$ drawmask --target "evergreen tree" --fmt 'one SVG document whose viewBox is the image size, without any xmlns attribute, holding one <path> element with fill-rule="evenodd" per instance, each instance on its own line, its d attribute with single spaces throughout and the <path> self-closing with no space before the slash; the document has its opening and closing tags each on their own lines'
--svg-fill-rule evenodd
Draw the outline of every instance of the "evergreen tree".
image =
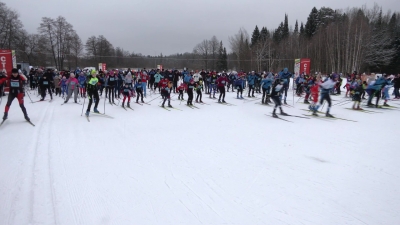
<svg viewBox="0 0 400 225">
<path fill-rule="evenodd" d="M 304 22 L 301 22 L 300 31 L 300 35 L 303 36 L 305 35 L 305 29 L 303 23 Z"/>
<path fill-rule="evenodd" d="M 258 27 L 257 24 L 253 32 L 251 39 L 251 46 L 254 46 L 259 41 L 260 37 L 260 32 Z"/>
<path fill-rule="evenodd" d="M 296 35 L 300 34 L 299 33 L 298 21 L 296 20 L 294 31 L 294 34 Z"/>
<path fill-rule="evenodd" d="M 223 58 L 222 64 L 222 68 L 225 70 L 229 69 L 228 68 L 228 61 L 227 63 L 228 58 L 225 46 L 223 49 L 223 56 L 222 60 Z"/>
<path fill-rule="evenodd" d="M 263 27 L 261 30 L 260 39 L 265 40 L 269 38 L 270 36 L 270 34 L 266 27 Z"/>
<path fill-rule="evenodd" d="M 309 38 L 313 37 L 316 32 L 318 28 L 319 22 L 319 16 L 318 11 L 314 6 L 310 13 L 307 20 L 305 27 L 305 33 L 308 38 Z"/>
<path fill-rule="evenodd" d="M 285 18 L 284 23 L 282 29 L 282 34 L 281 38 L 282 40 L 288 38 L 289 36 L 289 29 L 288 22 L 288 18 L 287 14 L 285 14 Z"/>
</svg>

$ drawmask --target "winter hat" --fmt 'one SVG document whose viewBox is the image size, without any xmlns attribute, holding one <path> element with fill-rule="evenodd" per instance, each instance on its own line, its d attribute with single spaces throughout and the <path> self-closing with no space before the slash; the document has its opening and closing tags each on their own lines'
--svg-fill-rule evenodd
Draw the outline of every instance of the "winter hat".
<svg viewBox="0 0 400 225">
<path fill-rule="evenodd" d="M 12 69 L 12 73 L 18 73 L 18 69 L 14 68 Z"/>
</svg>

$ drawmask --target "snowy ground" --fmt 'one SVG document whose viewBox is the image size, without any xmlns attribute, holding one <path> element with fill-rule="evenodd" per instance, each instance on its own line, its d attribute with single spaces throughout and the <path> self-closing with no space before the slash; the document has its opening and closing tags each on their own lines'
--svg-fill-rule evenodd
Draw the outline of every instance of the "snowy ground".
<svg viewBox="0 0 400 225">
<path fill-rule="evenodd" d="M 36 128 L 24 122 L 22 113 L 15 100 L 11 108 L 9 118 L 0 129 L 0 224 L 30 225 L 37 224 L 142 224 L 264 224 L 279 225 L 283 224 L 362 225 L 391 225 L 400 224 L 400 176 L 398 140 L 399 109 L 371 109 L 375 114 L 347 110 L 351 104 L 333 107 L 331 113 L 337 117 L 358 121 L 330 120 L 314 118 L 310 119 L 287 117 L 292 123 L 269 117 L 273 107 L 259 105 L 252 101 L 237 100 L 232 93 L 227 93 L 226 101 L 237 106 L 221 105 L 205 96 L 203 100 L 211 105 L 195 105 L 201 109 L 192 109 L 179 103 L 177 96 L 173 97 L 172 105 L 184 111 L 160 109 L 158 99 L 145 106 L 133 104 L 134 112 L 106 104 L 106 111 L 113 119 L 92 115 L 90 123 L 81 115 L 82 106 L 71 102 L 61 107 L 62 99 L 57 96 L 53 102 L 30 103 L 29 98 L 25 98 L 27 111 Z M 302 116 L 307 106 L 299 101 L 294 108 L 283 108 L 287 113 Z M 343 100 L 343 95 L 334 97 L 335 104 Z M 103 98 L 99 108 L 103 113 Z M 399 107 L 400 102 L 388 102 Z M 155 97 L 148 95 L 146 101 Z M 292 103 L 292 92 L 288 101 Z"/>
</svg>

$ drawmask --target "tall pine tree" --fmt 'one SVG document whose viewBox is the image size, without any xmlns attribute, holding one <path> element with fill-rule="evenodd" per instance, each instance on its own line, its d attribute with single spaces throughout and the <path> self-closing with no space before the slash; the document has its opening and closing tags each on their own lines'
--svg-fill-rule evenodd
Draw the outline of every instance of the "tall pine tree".
<svg viewBox="0 0 400 225">
<path fill-rule="evenodd" d="M 251 39 L 251 46 L 252 46 L 256 45 L 260 38 L 260 32 L 258 27 L 257 24 L 253 32 Z"/>
<path fill-rule="evenodd" d="M 318 11 L 314 6 L 310 13 L 307 20 L 305 27 L 305 33 L 308 38 L 309 38 L 313 37 L 316 32 L 318 28 L 319 22 L 319 15 Z"/>
</svg>

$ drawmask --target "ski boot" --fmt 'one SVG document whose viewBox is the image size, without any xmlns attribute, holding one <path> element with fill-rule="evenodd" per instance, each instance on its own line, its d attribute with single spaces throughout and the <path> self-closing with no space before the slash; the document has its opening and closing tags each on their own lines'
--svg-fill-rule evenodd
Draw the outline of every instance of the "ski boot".
<svg viewBox="0 0 400 225">
<path fill-rule="evenodd" d="M 243 99 L 244 99 L 241 94 L 240 98 Z"/>
<path fill-rule="evenodd" d="M 389 108 L 390 104 L 389 106 L 386 102 L 382 105 L 384 106 L 388 106 Z"/>
<path fill-rule="evenodd" d="M 272 117 L 277 118 L 279 118 L 276 113 L 276 109 L 274 109 L 272 115 Z"/>
<path fill-rule="evenodd" d="M 86 111 L 85 115 L 87 116 L 85 117 L 89 117 L 90 111 Z"/>
<path fill-rule="evenodd" d="M 125 107 L 124 103 L 125 105 L 124 101 L 121 106 L 124 108 L 125 108 Z"/>
<path fill-rule="evenodd" d="M 312 116 L 313 115 L 314 116 L 318 116 L 318 114 L 316 110 L 313 110 Z"/>
<path fill-rule="evenodd" d="M 284 100 L 284 104 L 287 104 L 286 99 Z"/>
<path fill-rule="evenodd" d="M 171 108 L 173 108 L 171 104 L 169 103 L 168 102 L 168 107 Z"/>
<path fill-rule="evenodd" d="M 218 103 L 221 103 L 221 100 L 219 98 Z"/>
<path fill-rule="evenodd" d="M 164 103 L 160 106 L 164 108 L 165 107 L 164 104 Z"/>
<path fill-rule="evenodd" d="M 334 118 L 335 117 L 328 112 L 326 112 L 326 117 Z"/>
<path fill-rule="evenodd" d="M 304 100 L 305 105 L 306 104 L 310 104 L 311 103 L 307 100 Z"/>
<path fill-rule="evenodd" d="M 195 100 L 196 103 L 198 103 L 198 100 Z"/>
<path fill-rule="evenodd" d="M 202 103 L 203 103 L 201 99 L 199 102 Z"/>
<path fill-rule="evenodd" d="M 253 94 L 252 97 L 255 97 Z"/>
<path fill-rule="evenodd" d="M 238 97 L 237 95 L 237 99 L 240 99 L 239 95 Z"/>
<path fill-rule="evenodd" d="M 130 102 L 127 102 L 127 107 L 130 108 Z"/>
<path fill-rule="evenodd" d="M 68 103 L 66 102 L 68 101 L 64 101 L 64 104 Z"/>
<path fill-rule="evenodd" d="M 97 108 L 94 108 L 94 112 L 96 113 L 100 113 Z"/>
<path fill-rule="evenodd" d="M 5 120 L 8 118 L 8 112 L 4 112 L 4 115 L 2 119 Z"/>
<path fill-rule="evenodd" d="M 222 103 L 226 103 L 223 98 Z"/>
<path fill-rule="evenodd" d="M 30 122 L 30 119 L 26 113 L 24 116 L 24 117 L 26 120 L 26 121 Z"/>
</svg>

